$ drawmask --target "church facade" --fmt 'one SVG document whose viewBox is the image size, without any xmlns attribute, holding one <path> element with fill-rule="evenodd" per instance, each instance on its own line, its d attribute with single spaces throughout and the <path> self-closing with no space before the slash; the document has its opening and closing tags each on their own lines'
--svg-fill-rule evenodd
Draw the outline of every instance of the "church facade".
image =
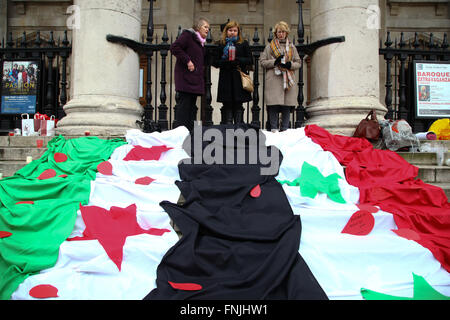
<svg viewBox="0 0 450 320">
<path fill-rule="evenodd" d="M 312 56 L 305 56 L 302 80 L 303 102 L 308 118 L 307 122 L 321 125 L 336 133 L 349 135 L 360 120 L 372 109 L 378 110 L 380 115 L 387 113 L 386 98 L 387 77 L 394 77 L 392 83 L 400 82 L 396 71 L 387 72 L 385 59 L 378 49 L 384 47 L 388 31 L 394 47 L 402 41 L 410 45 L 416 40 L 425 47 L 431 38 L 438 44 L 444 44 L 446 35 L 450 30 L 450 2 L 445 0 L 404 1 L 400 0 L 307 0 L 303 1 L 287 0 L 154 0 L 151 7 L 153 32 L 152 43 L 162 43 L 165 31 L 169 42 L 173 41 L 181 29 L 189 28 L 197 17 L 205 17 L 211 22 L 211 39 L 220 39 L 220 25 L 229 19 L 238 21 L 241 25 L 244 37 L 252 44 L 258 36 L 260 44 L 266 44 L 272 27 L 280 20 L 287 21 L 291 28 L 290 39 L 298 43 L 300 36 L 305 44 L 333 37 L 345 36 L 345 41 L 328 45 L 316 50 Z M 132 127 L 146 103 L 148 59 L 116 44 L 101 44 L 107 33 L 123 36 L 147 43 L 150 3 L 146 0 L 121 1 L 77 0 L 42 1 L 38 0 L 0 0 L 0 38 L 4 47 L 10 37 L 15 44 L 20 44 L 25 33 L 27 43 L 33 43 L 38 35 L 44 42 L 49 40 L 51 31 L 55 42 L 62 41 L 66 33 L 73 49 L 67 63 L 67 78 L 64 89 L 68 92 L 63 104 L 67 106 L 69 121 L 61 121 L 62 133 L 83 133 L 86 122 L 91 127 L 99 126 L 98 134 L 111 133 L 118 134 L 127 127 Z M 154 76 L 151 80 L 152 103 L 155 108 L 155 119 L 162 99 L 169 107 L 169 116 L 173 117 L 173 108 L 176 103 L 170 66 L 175 62 L 167 58 L 167 91 L 162 98 L 160 67 L 162 59 L 156 52 L 152 60 Z M 218 70 L 211 69 L 211 104 L 214 110 L 213 117 L 215 123 L 220 122 L 220 106 L 215 100 Z M 264 124 L 264 86 L 260 85 L 259 105 L 262 109 L 260 121 Z M 393 84 L 393 96 L 399 95 L 400 87 Z M 393 98 L 392 107 L 398 108 L 399 101 Z M 108 80 L 109 84 L 102 84 L 98 77 Z M 246 107 L 251 115 L 252 102 Z M 395 69 L 398 61 L 394 61 L 391 68 Z M 263 81 L 262 71 L 259 77 Z"/>
</svg>

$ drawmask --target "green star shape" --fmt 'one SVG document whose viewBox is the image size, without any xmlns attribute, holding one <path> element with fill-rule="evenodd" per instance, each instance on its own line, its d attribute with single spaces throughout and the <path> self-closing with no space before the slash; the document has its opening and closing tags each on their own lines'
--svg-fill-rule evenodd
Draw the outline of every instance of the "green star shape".
<svg viewBox="0 0 450 320">
<path fill-rule="evenodd" d="M 422 276 L 417 275 L 413 273 L 414 288 L 413 297 L 402 297 L 384 294 L 363 288 L 361 288 L 361 294 L 365 300 L 450 300 L 450 297 L 444 295 L 435 290 Z"/>
<path fill-rule="evenodd" d="M 340 190 L 338 179 L 343 179 L 336 172 L 328 176 L 324 177 L 318 168 L 304 161 L 302 168 L 300 177 L 296 178 L 297 179 L 291 181 L 287 180 L 277 180 L 281 184 L 286 184 L 290 186 L 300 186 L 300 192 L 302 196 L 306 197 L 315 198 L 319 191 L 327 194 L 330 199 L 336 202 L 341 203 L 347 203 L 342 196 Z"/>
</svg>

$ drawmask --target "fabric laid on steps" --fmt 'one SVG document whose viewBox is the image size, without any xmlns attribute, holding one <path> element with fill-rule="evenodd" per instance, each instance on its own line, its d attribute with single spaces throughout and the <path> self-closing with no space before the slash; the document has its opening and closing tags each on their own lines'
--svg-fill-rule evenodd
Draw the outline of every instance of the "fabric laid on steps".
<svg viewBox="0 0 450 320">
<path fill-rule="evenodd" d="M 412 296 L 414 289 L 413 272 L 421 275 L 437 290 L 446 295 L 450 295 L 450 276 L 430 251 L 414 241 L 399 236 L 391 230 L 399 229 L 392 213 L 381 210 L 378 204 L 374 214 L 375 226 L 367 236 L 358 236 L 342 233 L 343 229 L 353 214 L 360 209 L 360 193 L 358 188 L 348 184 L 344 178 L 340 183 L 341 192 L 347 203 L 336 203 L 324 193 L 319 193 L 314 198 L 301 196 L 300 186 L 282 185 L 294 213 L 300 215 L 302 223 L 302 233 L 299 251 L 320 284 L 330 299 L 362 299 L 361 287 L 401 296 Z M 336 173 L 344 177 L 344 170 L 332 153 L 323 149 L 306 135 L 303 128 L 277 133 L 265 132 L 267 143 L 280 149 L 283 154 L 283 160 L 277 180 L 284 179 L 288 180 L 300 176 L 303 163 L 307 162 L 318 168 L 324 176 Z M 335 141 L 331 135 L 330 144 L 350 145 L 338 136 Z M 358 144 L 349 148 L 352 152 L 358 150 Z M 339 156 L 344 152 L 335 152 Z M 343 159 L 349 158 L 344 155 Z"/>
<path fill-rule="evenodd" d="M 301 230 L 301 222 L 298 216 L 293 215 L 291 208 L 280 184 L 274 179 L 274 175 L 261 175 L 261 158 L 253 164 L 214 164 L 195 163 L 196 153 L 215 148 L 216 155 L 222 153 L 216 160 L 226 160 L 226 153 L 237 155 L 238 151 L 244 151 L 247 159 L 251 159 L 251 152 L 256 150 L 259 156 L 259 148 L 267 149 L 281 161 L 281 156 L 278 150 L 265 148 L 264 137 L 260 131 L 246 125 L 238 126 L 223 125 L 203 128 L 202 134 L 211 129 L 217 130 L 222 138 L 226 136 L 226 129 L 254 130 L 258 148 L 251 151 L 248 142 L 235 143 L 228 141 L 200 141 L 200 149 L 194 133 L 191 143 L 191 163 L 183 163 L 179 165 L 181 181 L 176 183 L 186 201 L 182 206 L 166 201 L 160 203 L 184 235 L 177 244 L 169 250 L 158 267 L 157 276 L 157 288 L 147 294 L 146 299 L 328 299 L 298 252 Z M 260 187 L 260 193 L 250 193 L 256 186 Z"/>
<path fill-rule="evenodd" d="M 132 134 L 134 143 L 141 143 L 147 148 L 163 145 L 170 146 L 172 149 L 162 153 L 160 159 L 143 161 L 135 160 L 123 161 L 134 145 L 126 144 L 116 148 L 108 160 L 112 165 L 112 175 L 96 174 L 95 180 L 91 181 L 91 191 L 86 206 L 97 207 L 109 211 L 112 207 L 125 208 L 132 206 L 136 208 L 136 225 L 144 231 L 140 234 L 127 236 L 123 244 L 120 268 L 108 255 L 107 251 L 98 240 L 65 241 L 61 244 L 57 261 L 54 266 L 26 279 L 12 295 L 12 299 L 35 299 L 28 294 L 33 287 L 44 284 L 50 284 L 58 289 L 58 297 L 48 299 L 79 300 L 132 300 L 141 299 L 155 287 L 156 269 L 165 253 L 178 241 L 178 237 L 170 224 L 170 219 L 159 203 L 164 200 L 177 202 L 180 192 L 174 183 L 179 177 L 177 166 L 180 159 L 188 157 L 181 147 L 189 131 L 185 129 L 171 132 L 146 134 L 139 131 Z M 73 239 L 80 238 L 87 229 L 81 210 L 77 211 L 75 223 L 68 238 Z M 153 177 L 154 181 L 146 185 L 134 183 L 144 175 Z M 170 230 L 160 235 L 146 234 L 145 231 L 153 229 Z"/>
<path fill-rule="evenodd" d="M 450 296 L 450 274 L 445 270 L 435 254 L 415 240 L 409 240 L 402 236 L 425 239 L 424 234 L 436 236 L 420 209 L 429 209 L 433 218 L 439 218 L 439 209 L 445 204 L 438 188 L 433 189 L 419 181 L 405 180 L 394 184 L 377 168 L 383 158 L 376 154 L 371 157 L 368 149 L 371 145 L 363 139 L 350 140 L 346 137 L 330 135 L 325 130 L 314 133 L 328 142 L 322 146 L 305 134 L 305 128 L 273 133 L 261 130 L 264 135 L 260 140 L 282 154 L 276 172 L 261 176 L 256 168 L 271 148 L 259 148 L 261 159 L 252 165 L 205 165 L 205 154 L 215 156 L 226 144 L 212 144 L 211 137 L 200 143 L 200 164 L 193 159 L 178 166 L 180 161 L 191 156 L 182 147 L 190 140 L 187 128 L 179 127 L 173 130 L 146 134 L 134 129 L 127 132 L 127 144 L 120 143 L 109 158 L 98 157 L 111 164 L 112 175 L 98 174 L 95 161 L 90 163 L 91 155 L 109 148 L 104 145 L 90 151 L 73 140 L 70 148 L 79 157 L 69 165 L 96 179 L 92 181 L 72 175 L 60 177 L 67 170 L 62 149 L 55 148 L 52 156 L 45 155 L 41 168 L 35 164 L 26 170 L 34 177 L 0 180 L 0 212 L 8 211 L 0 217 L 16 217 L 15 231 L 0 229 L 0 256 L 15 232 L 20 230 L 40 238 L 31 242 L 41 247 L 47 239 L 34 233 L 36 228 L 52 235 L 50 241 L 61 238 L 61 246 L 49 246 L 56 262 L 27 277 L 12 295 L 11 299 L 34 299 L 29 290 L 48 284 L 58 290 L 58 297 L 48 299 L 118 299 L 125 300 L 166 295 L 173 299 L 238 299 L 244 296 L 254 298 L 254 292 L 266 292 L 257 296 L 269 299 L 282 297 L 297 298 L 311 293 L 310 287 L 321 288 L 321 298 L 338 299 L 363 299 L 362 289 L 400 297 L 414 297 L 414 275 L 419 276 L 441 294 Z M 79 205 L 96 206 L 106 210 L 136 206 L 136 222 L 143 231 L 155 228 L 171 230 L 161 235 L 141 234 L 126 237 L 120 271 L 98 240 L 62 241 L 66 238 L 82 237 L 86 227 Z M 315 195 L 302 196 L 301 185 L 281 185 L 274 180 L 292 181 L 302 176 L 302 169 L 305 162 L 315 167 L 324 178 L 337 173 L 340 193 L 345 203 L 336 202 L 321 190 Z M 373 228 L 366 236 L 357 236 L 341 232 L 351 218 L 358 210 L 369 210 L 374 220 Z M 173 148 L 161 153 L 159 160 L 143 160 L 140 152 L 134 153 L 135 160 L 123 161 L 135 146 Z M 89 196 L 84 202 L 76 197 L 60 201 L 61 211 L 51 210 L 51 199 L 46 199 L 46 193 L 69 194 L 86 188 Z M 397 223 L 398 207 L 388 208 L 387 203 L 394 198 L 409 213 L 402 215 L 415 230 Z M 397 178 L 414 176 L 416 168 L 404 166 L 397 177 L 395 170 L 388 169 L 389 174 Z M 171 228 L 169 212 L 184 234 L 180 241 Z M 49 179 L 37 179 L 45 169 L 53 169 L 58 175 Z M 55 226 L 61 222 L 73 225 L 58 235 Z M 367 180 L 367 187 L 350 185 L 350 181 Z M 182 192 L 188 201 L 182 206 L 175 205 Z M 265 201 L 267 193 L 283 205 Z M 41 259 L 39 250 L 25 262 Z M 354 174 L 347 178 L 340 161 Z M 352 166 L 354 159 L 365 162 L 364 166 Z M 403 161 L 389 156 L 389 162 Z M 246 148 L 231 150 L 234 155 Z M 216 295 L 225 288 L 228 294 Z M 82 139 L 89 144 L 96 139 Z M 234 181 L 229 186 L 221 181 Z M 421 200 L 424 207 L 416 206 Z M 35 219 L 39 212 L 40 223 Z M 197 199 L 209 199 L 199 203 Z"/>
<path fill-rule="evenodd" d="M 419 234 L 420 238 L 415 241 L 430 250 L 446 270 L 450 272 L 450 205 L 444 191 L 440 188 L 424 183 L 420 179 L 416 180 L 418 168 L 410 164 L 393 151 L 373 149 L 370 143 L 364 139 L 332 135 L 324 129 L 317 126 L 312 125 L 305 128 L 305 132 L 316 143 L 336 155 L 342 164 L 347 166 L 346 175 L 347 181 L 360 189 L 360 201 L 378 205 L 384 210 L 393 214 L 395 222 L 399 228 L 408 228 Z"/>
<path fill-rule="evenodd" d="M 29 276 L 54 265 L 57 259 L 59 246 L 70 234 L 74 226 L 77 211 L 80 204 L 86 205 L 89 201 L 90 187 L 90 181 L 95 175 L 97 163 L 108 159 L 115 148 L 126 143 L 121 140 L 102 140 L 95 137 L 67 140 L 60 136 L 51 140 L 48 144 L 48 149 L 40 159 L 35 160 L 15 173 L 12 177 L 6 178 L 0 181 L 0 231 L 8 231 L 12 233 L 10 237 L 0 239 L 0 299 L 9 299 L 17 286 Z M 53 172 L 45 179 L 39 179 L 43 172 Z"/>
</svg>

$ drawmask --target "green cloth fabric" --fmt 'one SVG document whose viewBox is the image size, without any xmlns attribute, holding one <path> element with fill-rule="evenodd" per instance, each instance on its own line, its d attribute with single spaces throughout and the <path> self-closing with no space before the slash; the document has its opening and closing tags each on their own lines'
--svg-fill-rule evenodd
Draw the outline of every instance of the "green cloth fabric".
<svg viewBox="0 0 450 320">
<path fill-rule="evenodd" d="M 345 199 L 342 197 L 338 181 L 338 179 L 343 179 L 336 172 L 326 177 L 324 177 L 318 168 L 306 162 L 304 162 L 302 166 L 301 172 L 301 176 L 292 181 L 284 180 L 277 180 L 281 184 L 287 184 L 290 186 L 300 186 L 300 192 L 302 196 L 306 197 L 315 198 L 319 191 L 327 194 L 330 199 L 336 202 L 341 203 L 346 203 Z"/>
<path fill-rule="evenodd" d="M 73 229 L 80 204 L 87 205 L 89 201 L 91 180 L 95 179 L 98 164 L 109 159 L 114 150 L 127 142 L 120 139 L 103 140 L 97 137 L 85 137 L 67 140 L 61 136 L 57 136 L 48 143 L 48 150 L 38 159 L 32 162 L 16 172 L 13 176 L 0 180 L 0 231 L 11 232 L 11 236 L 0 239 L 0 300 L 9 299 L 20 283 L 24 281 L 28 276 L 55 265 L 58 257 L 60 244 L 69 236 Z M 46 169 L 53 169 L 56 173 L 55 177 L 43 180 L 36 179 Z M 55 162 L 54 153 L 63 153 L 67 156 L 67 160 L 63 162 Z M 34 203 L 15 204 L 22 201 L 33 201 Z M 59 175 L 68 175 L 60 178 Z"/>
<path fill-rule="evenodd" d="M 363 288 L 361 289 L 361 293 L 364 299 L 369 300 L 450 300 L 450 297 L 444 295 L 435 290 L 422 276 L 417 275 L 413 273 L 414 290 L 412 298 L 408 297 L 403 297 L 395 296 L 384 294 L 367 289 Z"/>
</svg>

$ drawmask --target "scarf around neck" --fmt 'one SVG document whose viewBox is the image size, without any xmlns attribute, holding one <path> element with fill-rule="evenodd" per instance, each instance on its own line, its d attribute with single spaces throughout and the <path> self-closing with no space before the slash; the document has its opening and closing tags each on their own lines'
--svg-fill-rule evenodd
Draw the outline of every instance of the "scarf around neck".
<svg viewBox="0 0 450 320">
<path fill-rule="evenodd" d="M 233 37 L 231 38 L 227 38 L 225 39 L 226 43 L 225 48 L 224 46 L 223 52 L 222 59 L 227 60 L 228 58 L 228 51 L 230 46 L 235 44 L 237 42 L 238 38 L 237 37 Z"/>
<path fill-rule="evenodd" d="M 287 37 L 286 42 L 282 43 L 276 38 L 270 42 L 270 47 L 272 51 L 273 57 L 277 58 L 283 54 L 285 54 L 283 58 L 284 62 L 292 61 L 293 53 L 293 49 Z M 285 90 L 289 90 L 295 83 L 295 73 L 291 70 L 281 70 L 277 65 L 275 68 L 275 74 L 283 76 L 283 86 Z"/>
<path fill-rule="evenodd" d="M 272 50 L 272 52 L 275 58 L 277 58 L 281 55 L 284 54 L 285 62 L 290 61 L 292 60 L 293 52 L 292 53 L 292 48 L 290 44 L 290 42 L 286 37 L 285 42 L 280 42 L 280 40 L 276 38 L 271 41 L 270 46 Z"/>
<path fill-rule="evenodd" d="M 204 46 L 204 45 L 206 41 L 207 40 L 203 38 L 198 31 L 195 31 L 195 33 L 197 36 L 197 37 L 199 40 L 202 46 Z"/>
</svg>

